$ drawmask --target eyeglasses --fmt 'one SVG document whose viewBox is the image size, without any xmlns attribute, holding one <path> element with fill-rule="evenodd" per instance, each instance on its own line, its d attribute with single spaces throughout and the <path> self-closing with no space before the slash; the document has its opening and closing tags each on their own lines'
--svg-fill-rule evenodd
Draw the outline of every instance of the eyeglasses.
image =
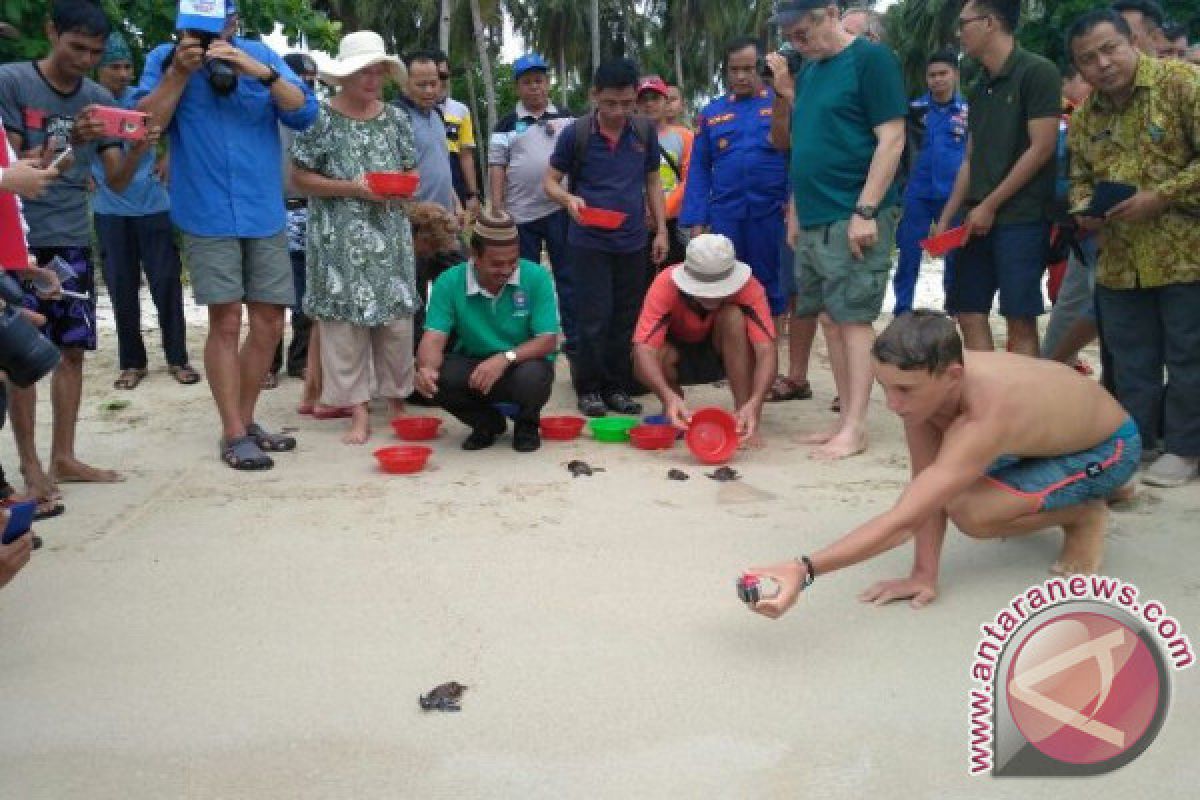
<svg viewBox="0 0 1200 800">
<path fill-rule="evenodd" d="M 988 19 L 991 15 L 985 14 L 972 17 L 967 17 L 965 18 L 961 17 L 956 20 L 956 28 L 960 31 L 964 29 L 969 24 L 973 22 Z"/>
</svg>

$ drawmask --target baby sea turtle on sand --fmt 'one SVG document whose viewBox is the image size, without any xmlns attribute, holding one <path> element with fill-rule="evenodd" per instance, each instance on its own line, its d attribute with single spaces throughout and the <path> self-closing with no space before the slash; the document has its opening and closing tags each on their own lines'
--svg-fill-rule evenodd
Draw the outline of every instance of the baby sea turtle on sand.
<svg viewBox="0 0 1200 800">
<path fill-rule="evenodd" d="M 673 468 L 668 471 L 667 475 L 668 479 L 678 481 L 684 481 L 689 480 L 690 476 L 684 471 L 674 468 Z"/>
<path fill-rule="evenodd" d="M 738 480 L 741 476 L 737 471 L 727 466 L 721 466 L 712 473 L 706 473 L 706 477 L 721 482 Z"/>
<path fill-rule="evenodd" d="M 573 477 L 586 476 L 591 476 L 596 472 L 603 472 L 605 468 L 597 468 L 591 467 L 588 463 L 581 460 L 573 460 L 567 463 L 567 468 Z"/>
<path fill-rule="evenodd" d="M 421 708 L 426 711 L 435 710 L 441 711 L 456 712 L 461 710 L 459 703 L 463 692 L 469 687 L 452 681 L 440 685 L 434 688 L 427 694 L 419 697 L 419 703 Z"/>
</svg>

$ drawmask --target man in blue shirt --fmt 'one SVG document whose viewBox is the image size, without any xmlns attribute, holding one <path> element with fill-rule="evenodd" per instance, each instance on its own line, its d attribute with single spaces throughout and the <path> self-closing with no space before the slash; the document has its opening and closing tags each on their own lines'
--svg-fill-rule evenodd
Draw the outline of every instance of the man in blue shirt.
<svg viewBox="0 0 1200 800">
<path fill-rule="evenodd" d="M 111 189 L 101 166 L 93 162 L 92 173 L 97 190 L 92 205 L 97 235 L 100 243 L 105 278 L 116 318 L 120 374 L 113 386 L 119 389 L 134 389 L 147 374 L 147 354 L 142 335 L 139 293 L 143 268 L 158 315 L 164 352 L 171 376 L 184 385 L 198 383 L 199 376 L 188 363 L 181 279 L 181 266 L 169 216 L 169 197 L 159 178 L 155 148 L 141 141 L 125 147 L 141 156 L 134 177 L 124 192 Z M 133 104 L 129 89 L 133 74 L 132 53 L 123 35 L 111 33 L 97 68 L 98 82 L 111 92 L 121 107 L 130 108 Z"/>
<path fill-rule="evenodd" d="M 692 237 L 708 231 L 728 237 L 734 244 L 738 260 L 748 263 L 767 293 L 772 315 L 778 317 L 786 312 L 788 297 L 780 276 L 780 248 L 785 233 L 785 212 L 788 200 L 788 156 L 771 145 L 768 137 L 773 116 L 774 91 L 763 83 L 759 65 L 762 55 L 757 40 L 747 37 L 731 42 L 725 52 L 725 72 L 729 92 L 710 103 L 699 115 L 680 224 L 691 229 Z"/>
<path fill-rule="evenodd" d="M 210 327 L 205 350 L 205 367 L 222 426 L 221 457 L 235 469 L 269 469 L 274 461 L 265 453 L 295 449 L 295 439 L 267 432 L 253 417 L 262 383 L 282 334 L 285 308 L 293 304 L 295 293 L 287 246 L 279 122 L 297 131 L 309 128 L 317 114 L 316 98 L 279 56 L 262 43 L 234 36 L 238 26 L 237 7 L 227 0 L 225 25 L 209 45 L 190 31 L 181 31 L 178 45 L 160 45 L 147 58 L 139 93 L 145 95 L 138 105 L 169 133 L 171 216 L 181 231 L 196 302 L 208 306 Z M 250 333 L 239 348 L 243 303 L 247 309 Z M 230 88 L 217 61 L 231 68 L 237 80 Z"/>
<path fill-rule="evenodd" d="M 542 184 L 547 196 L 566 209 L 571 219 L 567 239 L 573 250 L 573 272 L 578 340 L 572 366 L 580 411 L 588 416 L 603 416 L 610 410 L 625 414 L 639 414 L 642 408 L 629 394 L 635 383 L 632 368 L 632 336 L 647 285 L 646 250 L 649 235 L 646 211 L 648 207 L 654 232 L 650 247 L 653 264 L 662 263 L 668 250 L 665 204 L 659 176 L 659 144 L 653 122 L 634 116 L 639 71 L 627 58 L 601 63 L 595 73 L 590 95 L 594 111 L 569 124 L 559 136 Z M 586 226 L 580 214 L 589 208 L 616 211 L 626 215 L 618 227 L 610 230 Z M 563 185 L 563 177 L 570 177 L 569 188 Z"/>
<path fill-rule="evenodd" d="M 940 51 L 929 59 L 926 72 L 928 92 L 909 103 L 909 148 L 918 148 L 903 198 L 903 214 L 897 232 L 899 262 L 893 279 L 896 315 L 911 310 L 922 256 L 919 242 L 930 235 L 930 226 L 939 220 L 965 155 L 967 124 L 967 104 L 957 90 L 958 74 L 957 55 L 951 51 Z M 952 274 L 953 252 L 946 259 L 944 281 Z"/>
</svg>

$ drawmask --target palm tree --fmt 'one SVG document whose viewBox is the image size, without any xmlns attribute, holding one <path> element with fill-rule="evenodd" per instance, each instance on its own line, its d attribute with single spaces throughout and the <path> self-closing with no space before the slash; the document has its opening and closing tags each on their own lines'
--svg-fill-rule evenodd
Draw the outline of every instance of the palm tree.
<svg viewBox="0 0 1200 800">
<path fill-rule="evenodd" d="M 439 34 L 439 49 L 443 52 L 448 52 L 450 39 L 452 14 L 454 4 L 454 0 L 440 0 L 440 5 L 439 24 L 438 28 Z"/>
</svg>

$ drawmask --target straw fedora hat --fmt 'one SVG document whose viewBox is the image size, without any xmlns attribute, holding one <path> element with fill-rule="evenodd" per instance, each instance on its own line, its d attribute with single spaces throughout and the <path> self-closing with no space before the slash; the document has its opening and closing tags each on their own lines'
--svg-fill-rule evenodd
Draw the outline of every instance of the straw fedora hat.
<svg viewBox="0 0 1200 800">
<path fill-rule="evenodd" d="M 321 80 L 333 85 L 339 85 L 343 79 L 361 70 L 376 64 L 385 64 L 389 74 L 397 83 L 404 84 L 407 80 L 407 72 L 403 63 L 395 56 L 388 54 L 382 36 L 372 31 L 358 31 L 346 35 L 341 39 L 336 59 L 328 62 L 322 67 L 319 73 Z"/>
<path fill-rule="evenodd" d="M 745 286 L 752 276 L 751 268 L 747 264 L 737 261 L 733 244 L 727 237 L 719 234 L 702 234 L 692 239 L 687 246 L 685 261 L 673 269 L 672 278 L 677 287 L 683 292 L 694 297 L 710 299 L 723 298 L 735 294 Z"/>
</svg>

